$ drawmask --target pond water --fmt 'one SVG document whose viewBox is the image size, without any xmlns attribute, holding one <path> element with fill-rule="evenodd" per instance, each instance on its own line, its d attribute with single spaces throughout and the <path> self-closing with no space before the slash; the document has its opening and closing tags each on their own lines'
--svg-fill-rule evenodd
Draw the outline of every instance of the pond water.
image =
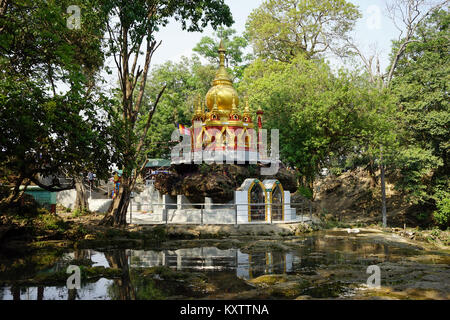
<svg viewBox="0 0 450 320">
<path fill-rule="evenodd" d="M 379 236 L 367 234 L 350 235 L 345 232 L 326 231 L 276 242 L 269 239 L 246 240 L 226 248 L 209 244 L 196 246 L 191 241 L 184 242 L 186 247 L 180 246 L 180 242 L 168 242 L 159 248 L 141 250 L 131 249 L 102 250 L 98 248 L 55 252 L 43 251 L 38 254 L 24 257 L 10 257 L 2 253 L 0 263 L 0 300 L 64 300 L 71 299 L 90 300 L 129 299 L 244 298 L 291 298 L 263 289 L 271 286 L 257 287 L 253 281 L 264 275 L 281 275 L 289 277 L 290 284 L 303 283 L 301 287 L 297 286 L 295 295 L 322 298 L 353 297 L 358 286 L 364 284 L 369 275 L 366 271 L 368 265 L 380 265 L 383 271 L 382 286 L 399 286 L 399 290 L 405 290 L 411 287 L 417 288 L 417 282 L 424 283 L 422 278 L 429 279 L 428 284 L 440 283 L 437 289 L 444 298 L 450 294 L 450 259 L 447 253 L 430 253 L 402 243 L 381 241 Z M 100 278 L 92 282 L 82 281 L 81 288 L 68 290 L 64 282 L 35 284 L 32 279 L 39 275 L 65 271 L 69 263 L 122 269 L 122 275 L 110 279 Z M 159 266 L 158 272 L 147 271 Z M 412 273 L 419 276 L 405 276 Z M 246 297 L 243 292 L 250 293 Z M 430 279 L 425 277 L 435 275 Z"/>
</svg>

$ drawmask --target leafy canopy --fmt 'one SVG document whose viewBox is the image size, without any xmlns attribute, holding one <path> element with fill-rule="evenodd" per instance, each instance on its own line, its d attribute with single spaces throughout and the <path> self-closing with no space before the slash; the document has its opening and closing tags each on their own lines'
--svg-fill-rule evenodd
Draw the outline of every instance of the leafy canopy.
<svg viewBox="0 0 450 320">
<path fill-rule="evenodd" d="M 356 21 L 361 15 L 356 6 L 344 0 L 266 0 L 263 4 L 252 12 L 248 18 L 246 28 L 250 42 L 253 46 L 256 55 L 263 58 L 267 58 L 287 62 L 293 59 L 300 53 L 309 58 L 316 57 L 330 50 L 340 54 L 346 53 L 346 47 L 339 41 L 346 37 L 353 28 Z"/>
</svg>

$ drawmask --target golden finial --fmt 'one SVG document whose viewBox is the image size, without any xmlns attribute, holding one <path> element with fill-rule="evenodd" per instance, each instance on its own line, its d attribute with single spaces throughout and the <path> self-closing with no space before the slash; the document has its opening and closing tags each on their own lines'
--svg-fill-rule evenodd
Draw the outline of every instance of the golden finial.
<svg viewBox="0 0 450 320">
<path fill-rule="evenodd" d="M 245 95 L 245 106 L 244 111 L 248 113 L 249 111 L 250 113 L 248 102 L 248 95 Z"/>
<path fill-rule="evenodd" d="M 225 66 L 225 57 L 226 49 L 224 47 L 223 42 L 221 39 L 219 46 L 218 52 L 219 54 L 220 66 L 223 67 Z"/>
<path fill-rule="evenodd" d="M 204 113 L 202 109 L 200 93 L 196 97 L 194 97 L 194 115 L 192 120 L 195 121 L 203 121 L 204 117 Z"/>
<path fill-rule="evenodd" d="M 196 105 L 196 110 L 198 113 L 202 113 L 201 106 L 201 99 L 200 94 L 197 94 Z"/>
<path fill-rule="evenodd" d="M 235 102 L 235 98 L 233 95 L 232 104 L 232 110 L 233 112 L 237 111 L 236 105 Z"/>
</svg>

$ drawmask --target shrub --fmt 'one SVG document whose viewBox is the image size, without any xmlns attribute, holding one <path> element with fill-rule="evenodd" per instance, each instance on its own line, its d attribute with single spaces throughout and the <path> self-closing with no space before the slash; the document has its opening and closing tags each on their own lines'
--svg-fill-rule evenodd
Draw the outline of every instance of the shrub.
<svg viewBox="0 0 450 320">
<path fill-rule="evenodd" d="M 438 199 L 437 198 L 436 205 L 437 209 L 433 214 L 434 218 L 439 225 L 443 227 L 447 227 L 450 226 L 450 198 L 447 193 L 446 195 Z"/>
<path fill-rule="evenodd" d="M 59 217 L 50 213 L 45 209 L 41 208 L 38 209 L 39 215 L 39 219 L 42 223 L 44 229 L 57 231 L 62 232 L 67 231 L 68 227 L 67 223 Z"/>
<path fill-rule="evenodd" d="M 74 218 L 82 216 L 88 213 L 88 211 L 84 210 L 75 209 L 74 211 L 73 209 L 72 216 L 73 218 L 74 216 Z"/>
<path fill-rule="evenodd" d="M 313 195 L 313 193 L 311 189 L 305 186 L 302 186 L 302 185 L 298 187 L 298 192 L 302 195 L 308 199 L 312 199 Z"/>
</svg>

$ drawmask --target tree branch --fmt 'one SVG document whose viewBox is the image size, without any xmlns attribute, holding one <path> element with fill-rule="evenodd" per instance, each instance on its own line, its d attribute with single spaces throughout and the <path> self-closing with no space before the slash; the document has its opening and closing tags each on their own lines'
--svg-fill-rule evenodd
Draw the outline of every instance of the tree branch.
<svg viewBox="0 0 450 320">
<path fill-rule="evenodd" d="M 42 184 L 39 180 L 34 177 L 28 179 L 34 183 L 38 186 L 48 191 L 52 192 L 56 192 L 68 190 L 75 188 L 75 184 L 74 180 L 72 180 L 72 184 L 66 187 L 62 187 L 58 184 L 52 183 L 54 184 L 48 185 Z M 54 188 L 57 187 L 59 188 Z"/>
</svg>

